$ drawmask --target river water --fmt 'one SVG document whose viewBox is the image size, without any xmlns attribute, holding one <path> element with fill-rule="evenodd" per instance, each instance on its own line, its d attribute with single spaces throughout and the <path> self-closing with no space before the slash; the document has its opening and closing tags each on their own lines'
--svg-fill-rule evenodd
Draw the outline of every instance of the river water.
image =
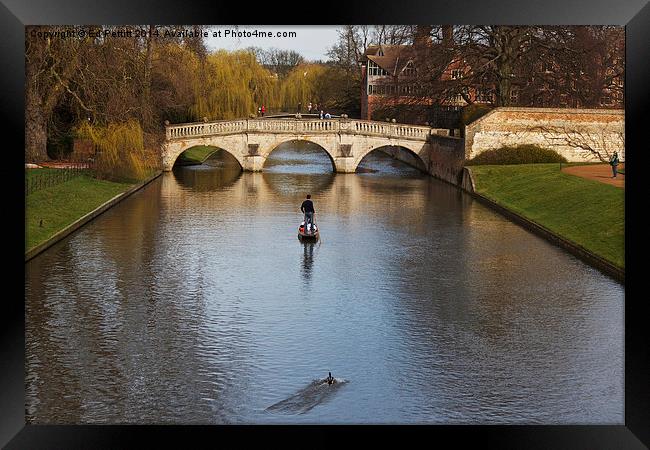
<svg viewBox="0 0 650 450">
<path fill-rule="evenodd" d="M 234 423 L 624 424 L 624 286 L 484 207 L 452 186 L 424 175 L 380 152 L 370 153 L 357 174 L 334 174 L 326 153 L 305 145 L 287 144 L 274 151 L 263 173 L 241 173 L 235 161 L 218 153 L 204 164 L 166 173 L 77 232 L 26 264 L 26 416 L 28 423 L 230 424 Z M 297 238 L 301 202 L 307 193 L 312 193 L 322 240 L 303 244 Z M 337 381 L 331 385 L 321 382 L 330 371 Z"/>
</svg>

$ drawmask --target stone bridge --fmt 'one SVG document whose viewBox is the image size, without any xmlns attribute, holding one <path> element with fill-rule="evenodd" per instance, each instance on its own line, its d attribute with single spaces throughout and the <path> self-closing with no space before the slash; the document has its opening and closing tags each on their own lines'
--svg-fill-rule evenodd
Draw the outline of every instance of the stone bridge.
<svg viewBox="0 0 650 450">
<path fill-rule="evenodd" d="M 400 147 L 407 150 L 408 155 L 402 155 L 408 162 L 433 175 L 455 182 L 459 159 L 461 168 L 464 157 L 463 139 L 440 135 L 447 134 L 447 130 L 438 130 L 428 127 L 384 122 L 341 119 L 260 118 L 166 125 L 166 138 L 162 150 L 163 170 L 170 171 L 179 155 L 191 147 L 199 145 L 212 146 L 224 150 L 234 156 L 245 171 L 261 171 L 268 156 L 277 146 L 285 142 L 296 140 L 308 141 L 318 145 L 328 154 L 336 172 L 349 173 L 354 172 L 362 159 L 369 153 L 381 147 L 392 147 L 393 155 L 397 157 L 394 147 Z"/>
</svg>

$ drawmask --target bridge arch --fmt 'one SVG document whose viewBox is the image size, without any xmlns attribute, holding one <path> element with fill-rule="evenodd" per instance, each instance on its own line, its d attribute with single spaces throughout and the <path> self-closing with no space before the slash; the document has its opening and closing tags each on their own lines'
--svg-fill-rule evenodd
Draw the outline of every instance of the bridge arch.
<svg viewBox="0 0 650 450">
<path fill-rule="evenodd" d="M 245 168 L 243 147 L 246 146 L 242 143 L 244 140 L 241 135 L 233 135 L 231 136 L 215 136 L 186 139 L 175 141 L 170 141 L 166 142 L 163 154 L 163 166 L 171 169 L 175 164 L 180 155 L 193 147 L 200 146 L 214 147 L 215 151 L 222 150 L 234 157 L 237 161 L 242 169 Z"/>
<path fill-rule="evenodd" d="M 237 160 L 236 156 L 232 152 L 227 149 L 215 146 L 216 145 L 194 145 L 189 147 L 182 151 L 177 157 L 174 166 L 182 158 L 184 154 L 198 147 L 203 147 L 205 148 L 200 150 L 196 156 L 202 161 L 200 162 L 204 162 L 217 152 L 221 151 L 227 154 L 239 164 L 240 169 L 243 169 L 241 162 Z"/>
<path fill-rule="evenodd" d="M 332 171 L 336 173 L 336 166 L 334 158 L 330 149 L 328 149 L 328 142 L 324 142 L 324 140 L 317 137 L 305 137 L 305 136 L 290 138 L 280 136 L 280 138 L 265 147 L 259 154 L 264 157 L 264 166 L 266 166 L 269 156 L 282 145 L 294 142 L 303 142 L 308 143 L 317 147 L 325 154 L 326 154 L 331 164 Z"/>
<path fill-rule="evenodd" d="M 384 149 L 386 153 L 410 165 L 414 166 L 423 172 L 427 172 L 427 160 L 424 159 L 426 148 L 425 146 L 411 145 L 407 143 L 400 142 L 399 144 L 395 143 L 383 143 L 372 145 L 363 151 L 359 152 L 354 162 L 354 169 L 356 170 L 363 159 L 372 152 Z"/>
</svg>

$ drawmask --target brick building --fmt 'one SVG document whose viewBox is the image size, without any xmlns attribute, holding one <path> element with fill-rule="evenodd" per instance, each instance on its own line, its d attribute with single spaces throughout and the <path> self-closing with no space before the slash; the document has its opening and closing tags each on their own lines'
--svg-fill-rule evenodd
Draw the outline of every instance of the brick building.
<svg viewBox="0 0 650 450">
<path fill-rule="evenodd" d="M 361 119 L 370 119 L 374 108 L 378 102 L 384 101 L 387 95 L 394 101 L 400 103 L 413 102 L 412 95 L 413 84 L 415 80 L 415 62 L 414 47 L 410 45 L 372 45 L 367 48 L 362 60 Z"/>
<path fill-rule="evenodd" d="M 369 45 L 362 58 L 361 119 L 381 120 L 385 117 L 372 117 L 383 107 L 397 106 L 405 110 L 417 104 L 420 113 L 405 119 L 410 122 L 436 121 L 437 114 L 447 112 L 459 112 L 461 108 L 469 104 L 492 106 L 496 103 L 495 86 L 489 82 L 479 83 L 475 80 L 465 83 L 464 79 L 470 77 L 472 69 L 462 56 L 453 51 L 453 26 L 442 26 L 440 39 L 433 42 L 430 38 L 432 27 L 419 26 L 413 44 L 403 45 Z M 527 72 L 514 74 L 509 102 L 511 106 L 560 107 L 580 108 L 585 106 L 580 98 L 580 77 L 576 75 L 574 79 L 556 77 L 562 70 L 551 62 L 540 58 Z M 445 55 L 441 67 L 445 67 L 438 78 L 443 86 L 439 99 L 418 94 L 416 73 L 418 69 L 418 51 L 424 48 L 427 55 Z M 597 102 L 597 107 L 623 107 L 623 76 L 617 76 L 612 79 L 610 88 L 604 88 Z M 611 70 L 604 61 L 597 61 L 599 77 Z"/>
</svg>

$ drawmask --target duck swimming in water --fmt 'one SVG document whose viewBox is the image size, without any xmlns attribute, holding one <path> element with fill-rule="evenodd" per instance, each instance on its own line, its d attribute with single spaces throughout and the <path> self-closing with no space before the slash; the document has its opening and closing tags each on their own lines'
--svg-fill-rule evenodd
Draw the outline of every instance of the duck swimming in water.
<svg viewBox="0 0 650 450">
<path fill-rule="evenodd" d="M 329 385 L 333 384 L 335 381 L 335 380 L 332 376 L 330 371 L 329 374 L 326 380 Z"/>
</svg>

